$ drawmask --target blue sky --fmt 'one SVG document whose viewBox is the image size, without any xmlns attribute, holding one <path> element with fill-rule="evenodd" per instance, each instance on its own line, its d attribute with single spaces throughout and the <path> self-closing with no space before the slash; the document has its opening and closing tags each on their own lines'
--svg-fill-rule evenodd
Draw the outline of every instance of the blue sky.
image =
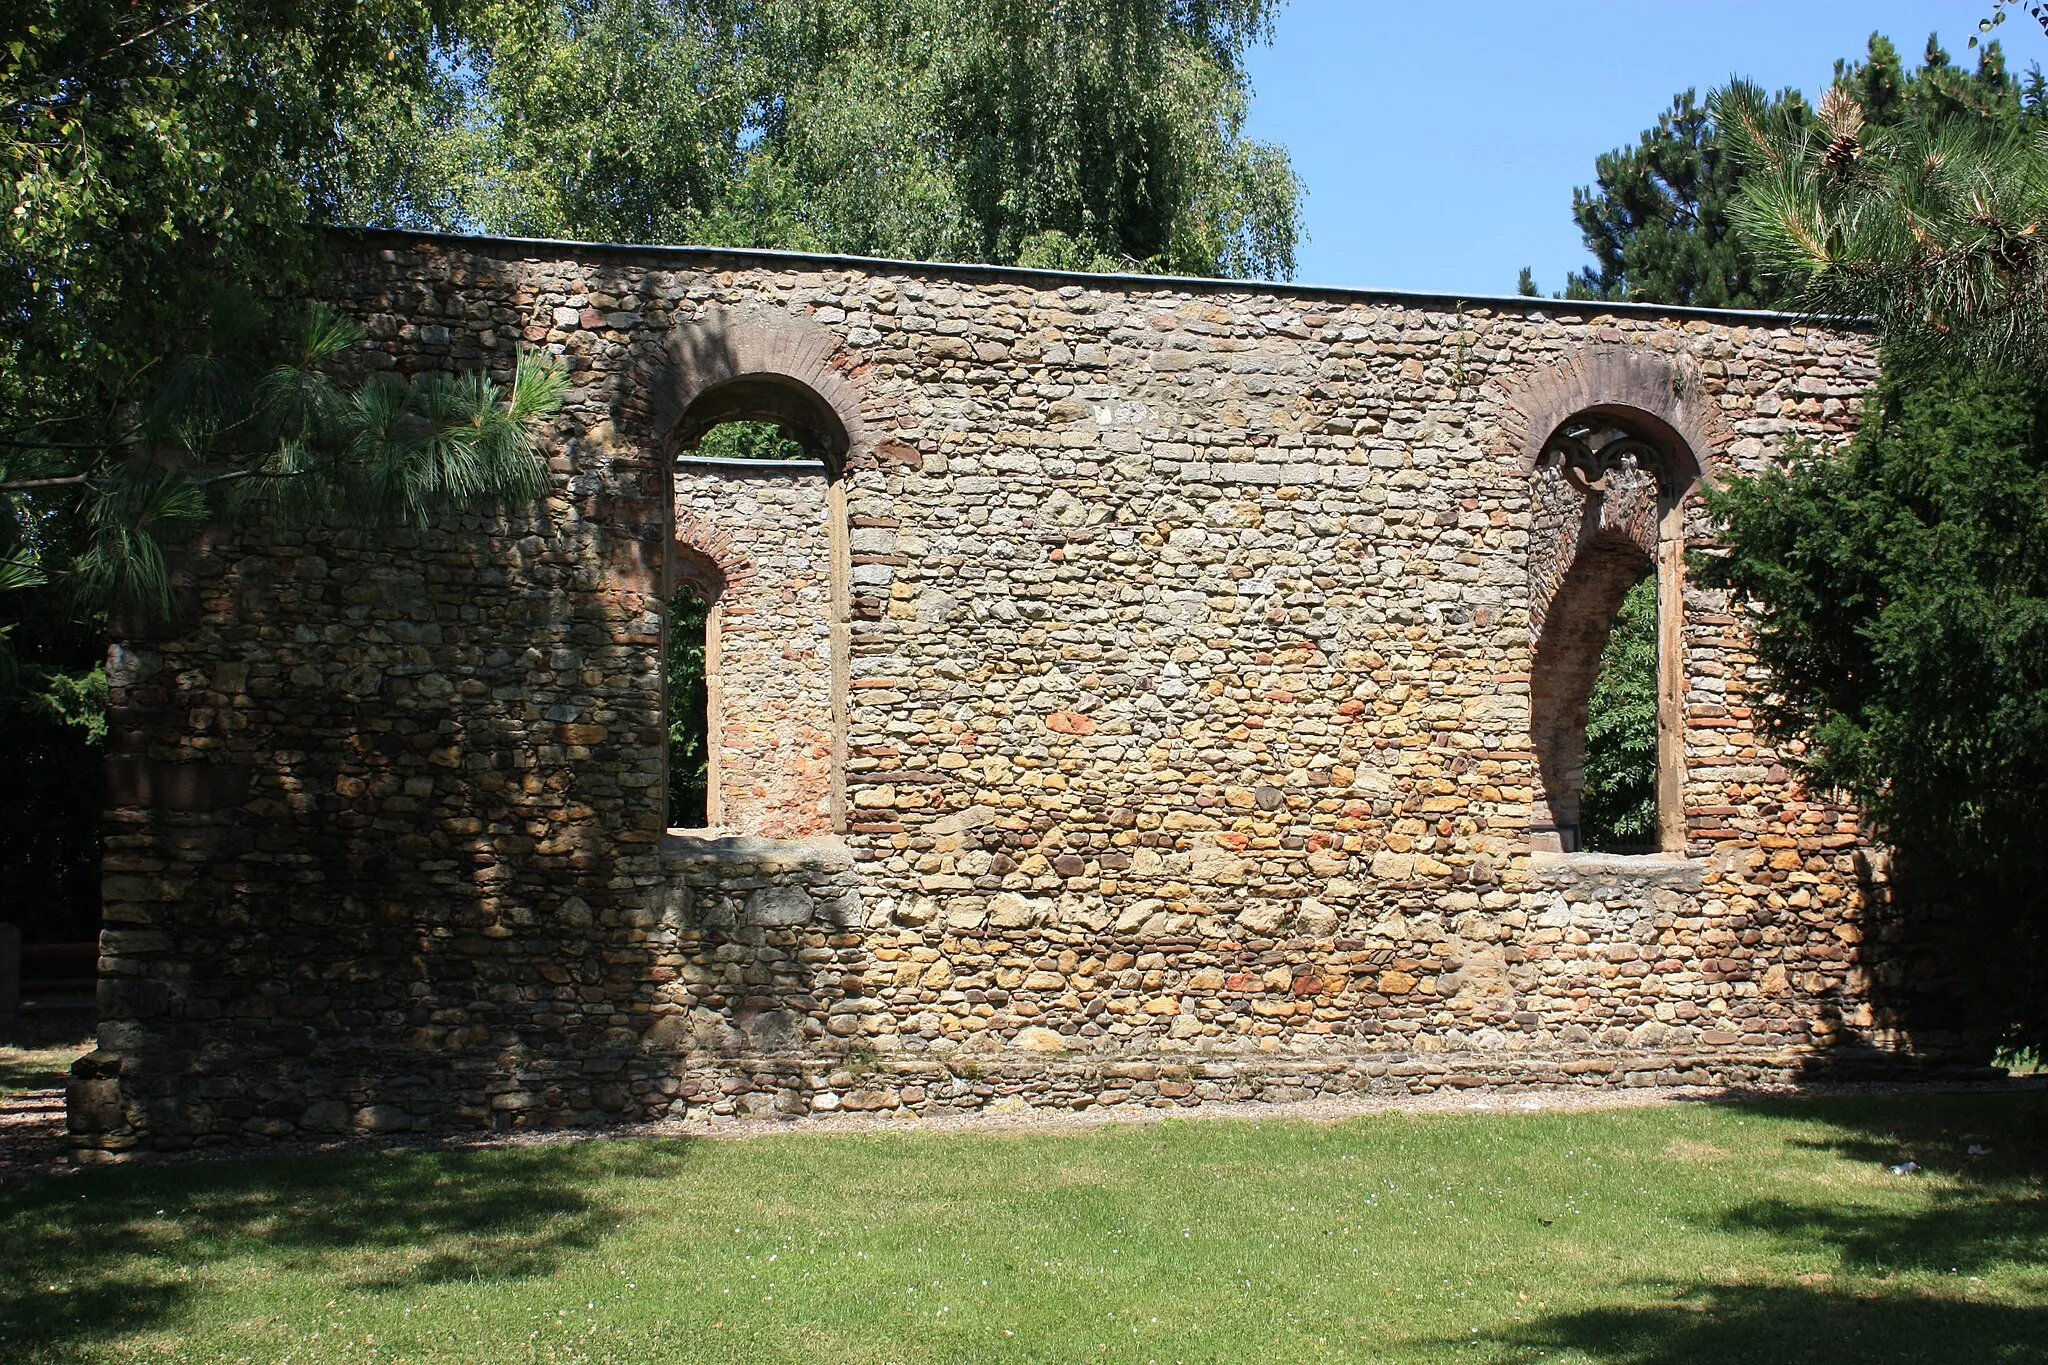
<svg viewBox="0 0 2048 1365">
<path fill-rule="evenodd" d="M 1571 189 L 1591 183 L 1597 154 L 1634 141 L 1677 92 L 1691 86 L 1702 92 L 1738 73 L 1772 90 L 1795 85 L 1814 97 L 1825 87 L 1835 58 L 1860 54 L 1872 29 L 1886 33 L 1913 63 L 1933 30 L 1959 63 L 1975 61 L 1966 43 L 1990 0 L 1689 0 L 1489 0 L 1428 4 L 1399 0 L 1293 0 L 1279 15 L 1275 43 L 1252 53 L 1252 135 L 1285 144 L 1308 189 L 1297 279 L 1313 284 L 1512 294 L 1521 265 L 1533 267 L 1546 294 L 1589 260 L 1570 215 Z M 2022 11 L 1998 30 L 2012 69 L 2048 62 L 2048 40 Z"/>
</svg>

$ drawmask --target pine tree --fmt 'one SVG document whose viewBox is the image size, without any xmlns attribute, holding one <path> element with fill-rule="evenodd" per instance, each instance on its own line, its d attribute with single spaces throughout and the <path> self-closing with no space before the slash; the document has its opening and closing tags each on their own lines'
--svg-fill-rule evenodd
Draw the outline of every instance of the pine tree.
<svg viewBox="0 0 2048 1365">
<path fill-rule="evenodd" d="M 1686 90 L 1633 147 L 1602 154 L 1596 161 L 1597 189 L 1575 189 L 1572 210 L 1597 265 L 1572 274 L 1566 297 L 1660 302 L 1736 308 L 1770 307 L 1782 302 L 1770 285 L 1758 280 L 1728 218 L 1728 206 L 1740 187 L 1740 173 L 1695 91 Z M 1760 106 L 1780 124 L 1797 127 L 1811 117 L 1798 93 L 1790 90 L 1768 98 L 1754 91 Z"/>
<path fill-rule="evenodd" d="M 1751 245 L 1731 212 L 1748 170 L 1731 153 L 1713 102 L 1702 104 L 1693 90 L 1682 92 L 1636 144 L 1597 157 L 1595 186 L 1574 190 L 1573 213 L 1596 264 L 1569 277 L 1566 298 L 1626 300 L 1722 307 L 1783 307 L 1793 303 L 1793 293 L 1778 277 L 1757 271 Z M 1908 74 L 1894 44 L 1873 32 L 1862 60 L 1835 63 L 1833 85 L 1854 97 L 1870 128 L 1957 126 L 1959 122 L 2030 126 L 2038 116 L 2041 75 L 2036 69 L 2022 82 L 2007 71 L 1999 44 L 1984 44 L 1974 71 L 1961 68 L 1931 35 L 1919 68 Z M 1798 90 L 1769 95 L 1748 82 L 1733 79 L 1715 98 L 1740 101 L 1769 140 L 1794 139 L 1816 128 L 1814 111 Z"/>
<path fill-rule="evenodd" d="M 1927 65 L 1903 95 L 1868 71 L 1847 71 L 1822 101 L 1815 125 L 1791 133 L 1774 125 L 1751 91 L 1736 86 L 1716 94 L 1713 108 L 1743 173 L 1741 193 L 1728 209 L 1743 239 L 1801 309 L 1814 314 L 1873 316 L 1881 329 L 1888 363 L 1963 355 L 1983 364 L 2035 374 L 2048 372 L 2048 251 L 2039 229 L 2048 218 L 2048 109 L 2008 79 L 1991 48 L 1976 80 L 1959 75 L 1931 43 Z"/>
</svg>

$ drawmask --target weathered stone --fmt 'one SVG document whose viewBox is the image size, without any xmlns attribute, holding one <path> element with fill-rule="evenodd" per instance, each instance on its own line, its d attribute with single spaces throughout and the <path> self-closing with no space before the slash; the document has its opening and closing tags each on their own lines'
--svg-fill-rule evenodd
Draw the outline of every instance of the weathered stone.
<svg viewBox="0 0 2048 1365">
<path fill-rule="evenodd" d="M 988 923 L 991 928 L 1013 929 L 1030 927 L 1040 922 L 1045 915 L 1042 904 L 1012 893 L 1003 893 L 991 899 L 988 910 Z"/>
<path fill-rule="evenodd" d="M 1336 931 L 1340 917 L 1335 909 L 1317 900 L 1310 899 L 1301 901 L 1295 912 L 1295 923 L 1300 933 L 1317 938 L 1329 937 Z"/>
<path fill-rule="evenodd" d="M 366 364 L 402 372 L 477 364 L 503 377 L 524 344 L 561 354 L 576 382 L 542 449 L 549 487 L 538 505 L 377 534 L 221 528 L 179 569 L 194 610 L 177 631 L 109 651 L 109 720 L 127 747 L 110 769 L 100 1058 L 73 1081 L 73 1123 L 91 1152 L 390 1122 L 398 1130 L 877 1105 L 930 1110 L 1180 1102 L 1531 1081 L 1611 1084 L 1668 1074 L 1742 1085 L 1818 1066 L 1842 1043 L 1943 1045 L 1903 1027 L 1874 983 L 1909 979 L 1919 948 L 1880 918 L 1890 870 L 1850 812 L 1803 788 L 1754 722 L 1765 681 L 1736 614 L 1694 583 L 1680 595 L 1672 851 L 1663 858 L 1565 854 L 1580 678 L 1606 628 L 1598 597 L 1656 552 L 1709 545 L 1714 528 L 1694 502 L 1666 517 L 1660 477 L 1763 469 L 1783 435 L 1839 446 L 1876 371 L 1870 336 L 1775 317 L 1557 300 L 1498 301 L 888 266 L 683 249 L 597 251 L 387 235 L 339 240 L 327 295 L 367 327 Z M 680 582 L 714 600 L 711 830 L 666 830 L 662 603 Z M 821 458 L 743 466 L 692 457 L 705 426 L 734 415 L 784 419 Z M 1602 470 L 1598 504 L 1566 476 L 1553 439 L 1582 415 L 1621 422 L 1645 450 Z"/>
<path fill-rule="evenodd" d="M 1282 901 L 1256 901 L 1240 911 L 1236 919 L 1247 931 L 1260 934 L 1270 934 L 1276 932 L 1288 917 L 1289 907 Z"/>
<path fill-rule="evenodd" d="M 119 1080 L 116 1076 L 90 1079 L 72 1078 L 67 1087 L 68 1124 L 71 1132 L 80 1135 L 113 1133 L 123 1125 L 122 1093 Z"/>
<path fill-rule="evenodd" d="M 1031 1027 L 1020 1030 L 1012 1041 L 1012 1046 L 1026 1051 L 1046 1053 L 1059 1053 L 1067 1050 L 1064 1040 L 1052 1030 L 1041 1027 Z"/>
<path fill-rule="evenodd" d="M 406 1131 L 414 1126 L 413 1116 L 405 1109 L 392 1105 L 370 1105 L 357 1110 L 353 1119 L 355 1128 L 360 1132 L 379 1133 Z"/>
<path fill-rule="evenodd" d="M 748 895 L 746 919 L 750 923 L 765 926 L 788 926 L 809 923 L 816 913 L 816 903 L 808 892 L 797 886 L 770 886 L 755 890 Z"/>
<path fill-rule="evenodd" d="M 346 1106 L 341 1100 L 321 1100 L 307 1106 L 300 1118 L 300 1126 L 309 1132 L 318 1134 L 343 1132 L 349 1127 L 349 1114 Z"/>
</svg>

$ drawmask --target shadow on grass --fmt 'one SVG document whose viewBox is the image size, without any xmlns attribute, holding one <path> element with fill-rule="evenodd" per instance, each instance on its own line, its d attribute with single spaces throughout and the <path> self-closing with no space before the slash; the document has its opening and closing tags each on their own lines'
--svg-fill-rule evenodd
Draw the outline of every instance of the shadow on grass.
<svg viewBox="0 0 2048 1365">
<path fill-rule="evenodd" d="M 547 1275 L 570 1253 L 592 1246 L 625 1217 L 634 1198 L 618 1183 L 673 1179 L 689 1165 L 691 1143 L 684 1140 L 653 1143 L 568 1143 L 523 1149 L 464 1152 L 392 1152 L 227 1165 L 201 1164 L 105 1172 L 0 1186 L 0 1360 L 40 1351 L 60 1358 L 83 1343 L 172 1326 L 208 1291 L 206 1267 L 228 1261 L 257 1271 L 320 1275 L 351 1291 L 379 1291 L 458 1280 L 498 1280 Z"/>
<path fill-rule="evenodd" d="M 38 1049 L 0 1048 L 0 1096 L 25 1091 L 62 1088 L 66 1083 L 69 1065 L 77 1056 L 90 1049 L 89 1043 L 73 1048 L 42 1048 Z"/>
<path fill-rule="evenodd" d="M 1849 1197 L 1827 1200 L 1752 1199 L 1725 1210 L 1713 1221 L 1728 1232 L 1764 1234 L 1821 1264 L 1835 1262 L 1811 1284 L 1636 1285 L 1629 1296 L 1664 1300 L 1582 1310 L 1540 1318 L 1509 1339 L 1522 1359 L 1569 1350 L 1605 1365 L 1669 1365 L 1748 1360 L 1820 1365 L 1862 1365 L 1866 1362 L 2032 1362 L 2048 1360 L 2048 1308 L 1971 1300 L 1973 1274 L 2014 1270 L 2036 1296 L 2048 1291 L 2048 1095 L 2007 1093 L 1737 1101 L 1726 1106 L 1764 1120 L 1826 1125 L 1822 1136 L 1792 1136 L 1790 1144 L 1879 1168 L 1887 1179 L 1921 1185 L 1923 1197 L 1911 1207 L 1881 1207 Z M 1889 1169 L 1910 1160 L 1920 1172 L 1893 1176 Z M 1882 1283 L 1892 1272 L 1916 1277 L 1895 1287 Z"/>
<path fill-rule="evenodd" d="M 1604 1365 L 1708 1365 L 1720 1362 L 1771 1362 L 1775 1365 L 1875 1365 L 1879 1362 L 1939 1362 L 1943 1365 L 1999 1365 L 2038 1362 L 2048 1355 L 2048 1312 L 2035 1308 L 1901 1294 L 1893 1296 L 1859 1295 L 1798 1286 L 1724 1286 L 1697 1290 L 1676 1301 L 1653 1305 L 1599 1308 L 1544 1318 L 1511 1337 L 1511 1359 L 1533 1359 L 1537 1353 L 1571 1351 Z"/>
<path fill-rule="evenodd" d="M 1789 1244 L 1831 1251 L 1844 1271 L 1869 1275 L 1895 1270 L 1971 1274 L 1999 1265 L 2048 1269 L 2048 1095 L 1963 1095 L 1918 1098 L 1843 1099 L 1743 1105 L 1761 1117 L 1819 1120 L 1828 1125 L 1825 1137 L 1794 1137 L 1793 1144 L 1887 1171 L 1910 1162 L 1919 1170 L 1886 1178 L 1926 1184 L 1926 1198 L 1917 1208 L 1881 1209 L 1850 1201 L 1756 1199 L 1729 1209 L 1719 1220 L 1727 1230 L 1762 1232 Z"/>
</svg>

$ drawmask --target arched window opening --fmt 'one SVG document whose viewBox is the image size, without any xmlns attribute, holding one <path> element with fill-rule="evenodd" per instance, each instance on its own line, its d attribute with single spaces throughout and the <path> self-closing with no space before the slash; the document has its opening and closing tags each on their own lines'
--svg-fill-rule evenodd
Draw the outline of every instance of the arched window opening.
<svg viewBox="0 0 2048 1365">
<path fill-rule="evenodd" d="M 843 464 L 850 443 L 844 425 L 830 406 L 812 388 L 777 375 L 749 375 L 715 385 L 697 396 L 668 435 L 673 452 L 707 458 L 759 460 L 812 459 L 823 461 L 835 474 Z"/>
<path fill-rule="evenodd" d="M 1668 432 L 1609 413 L 1588 412 L 1563 423 L 1546 443 L 1534 474 L 1530 612 L 1537 634 L 1531 681 L 1531 723 L 1539 785 L 1531 829 L 1538 848 L 1630 854 L 1682 851 L 1684 846 L 1682 632 L 1683 501 L 1692 484 L 1693 465 Z"/>
<path fill-rule="evenodd" d="M 798 838 L 834 827 L 839 808 L 835 670 L 845 643 L 838 638 L 841 540 L 831 527 L 843 516 L 836 476 L 846 446 L 839 419 L 809 388 L 775 375 L 729 381 L 697 396 L 670 431 L 676 498 L 664 652 L 668 828 Z"/>
</svg>

